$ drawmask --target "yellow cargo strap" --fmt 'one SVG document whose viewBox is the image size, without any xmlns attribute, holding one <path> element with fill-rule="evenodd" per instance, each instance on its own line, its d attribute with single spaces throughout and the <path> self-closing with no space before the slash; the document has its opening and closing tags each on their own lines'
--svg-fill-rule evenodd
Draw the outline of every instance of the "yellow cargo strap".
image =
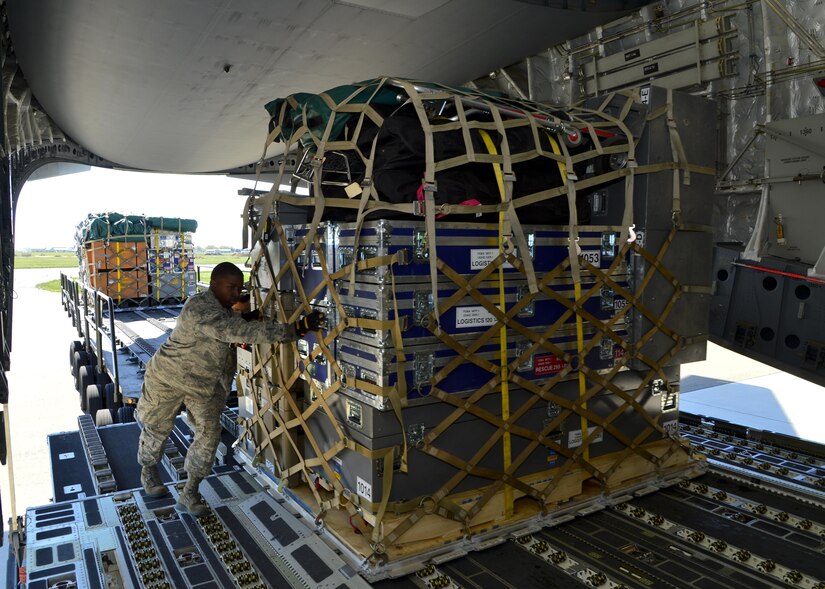
<svg viewBox="0 0 825 589">
<path fill-rule="evenodd" d="M 570 213 L 571 241 L 570 245 L 571 251 L 571 270 L 573 277 L 574 295 L 577 306 L 581 299 L 582 293 L 580 275 L 578 269 L 574 263 L 578 259 L 573 257 L 573 251 L 577 246 L 575 242 L 577 238 L 573 230 L 577 222 L 575 207 L 575 188 L 572 180 L 568 179 L 568 166 L 562 162 L 557 161 L 562 182 L 568 182 L 568 202 Z M 584 354 L 583 320 L 581 314 L 577 308 L 576 313 L 576 345 L 578 361 L 577 371 L 578 375 L 580 405 L 585 412 L 587 408 L 585 397 L 587 387 L 584 372 L 582 368 L 585 359 Z M 580 417 L 580 423 L 582 435 L 583 455 L 585 461 L 589 461 L 589 443 L 587 443 L 588 421 L 583 411 Z M 548 133 L 548 137 L 554 154 L 561 155 L 561 149 L 555 137 Z"/>
<path fill-rule="evenodd" d="M 502 419 L 505 423 L 510 419 L 510 409 L 508 369 L 508 357 L 507 326 L 503 322 L 500 329 L 501 400 Z M 509 430 L 505 430 L 502 440 L 503 448 L 503 466 L 505 471 L 509 470 L 512 459 L 512 450 Z M 504 263 L 498 265 L 499 307 L 502 313 L 506 313 L 506 305 L 504 279 Z M 504 488 L 504 517 L 512 517 L 514 500 L 512 487 L 508 484 Z M 504 237 L 505 213 L 503 209 L 499 214 L 499 256 L 506 253 Z M 502 202 L 506 200 L 503 176 L 500 164 L 494 163 L 493 167 Z M 488 133 L 484 130 L 478 130 L 489 153 L 493 155 L 497 155 L 496 147 Z M 522 255 L 529 255 L 529 252 L 523 252 Z"/>
<path fill-rule="evenodd" d="M 179 221 L 180 255 L 181 253 L 179 265 L 181 269 L 181 299 L 185 298 L 185 281 L 186 269 L 188 266 L 188 256 L 186 250 L 186 243 L 184 234 L 181 229 L 182 225 L 180 219 Z"/>
</svg>

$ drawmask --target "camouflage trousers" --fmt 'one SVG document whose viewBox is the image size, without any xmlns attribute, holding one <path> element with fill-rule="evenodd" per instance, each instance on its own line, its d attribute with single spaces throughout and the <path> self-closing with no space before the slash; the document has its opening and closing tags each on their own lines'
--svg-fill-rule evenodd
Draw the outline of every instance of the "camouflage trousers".
<svg viewBox="0 0 825 589">
<path fill-rule="evenodd" d="M 149 466 L 158 464 L 162 457 L 165 442 L 174 427 L 174 421 L 183 402 L 186 406 L 188 422 L 194 433 L 194 441 L 187 451 L 184 466 L 189 478 L 202 478 L 210 474 L 213 466 L 221 432 L 220 416 L 225 406 L 226 398 L 221 394 L 207 396 L 189 395 L 172 388 L 144 382 L 141 396 L 135 416 L 142 429 L 139 440 L 137 459 L 140 465 Z"/>
</svg>

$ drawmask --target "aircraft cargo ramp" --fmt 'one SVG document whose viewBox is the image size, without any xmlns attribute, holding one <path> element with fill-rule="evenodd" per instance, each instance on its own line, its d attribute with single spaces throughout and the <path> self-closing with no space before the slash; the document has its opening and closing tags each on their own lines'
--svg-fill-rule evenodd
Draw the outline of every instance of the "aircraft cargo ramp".
<svg viewBox="0 0 825 589">
<path fill-rule="evenodd" d="M 782 586 L 823 587 L 825 562 L 822 558 L 825 492 L 825 447 L 801 440 L 684 414 L 679 432 L 708 457 L 710 470 L 699 478 L 651 494 L 647 488 L 572 511 L 557 513 L 535 529 L 514 534 L 494 531 L 484 542 L 468 541 L 402 577 L 377 581 L 372 586 L 383 588 L 447 588 L 632 587 L 761 588 Z M 153 501 L 136 489 L 137 465 L 119 458 L 135 453 L 138 426 L 134 423 L 97 428 L 98 437 L 87 435 L 89 417 L 80 417 L 81 431 L 50 436 L 55 484 L 64 473 L 99 472 L 101 457 L 120 466 L 109 469 L 116 491 L 99 495 L 93 476 L 77 481 L 74 498 L 47 506 L 31 508 L 26 512 L 26 587 L 42 589 L 50 587 L 244 587 L 369 587 L 369 582 L 356 573 L 357 563 L 347 563 L 330 542 L 330 535 L 261 474 L 242 469 L 227 455 L 221 455 L 214 473 L 201 488 L 213 512 L 197 520 L 174 511 L 175 484 L 169 483 L 173 497 Z M 191 433 L 183 419 L 179 419 L 164 461 L 164 477 L 173 480 L 172 465 L 183 457 Z"/>
</svg>

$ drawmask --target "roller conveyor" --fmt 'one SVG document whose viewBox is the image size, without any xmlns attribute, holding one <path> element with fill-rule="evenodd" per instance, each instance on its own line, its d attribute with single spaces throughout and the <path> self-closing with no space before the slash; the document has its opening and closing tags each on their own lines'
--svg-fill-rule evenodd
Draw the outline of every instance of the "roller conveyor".
<svg viewBox="0 0 825 589">
<path fill-rule="evenodd" d="M 481 589 L 559 587 L 623 587 L 762 588 L 784 586 L 825 587 L 825 502 L 820 500 L 823 453 L 818 446 L 687 416 L 680 429 L 698 451 L 708 454 L 711 470 L 695 480 L 642 496 L 629 496 L 609 507 L 559 525 L 502 537 L 484 550 L 422 565 L 415 574 L 375 582 L 373 586 L 386 589 L 471 587 Z M 27 547 L 28 587 L 50 587 L 51 581 L 72 578 L 79 588 L 105 586 L 116 576 L 123 587 L 366 587 L 370 584 L 325 541 L 325 537 L 273 488 L 271 481 L 239 467 L 228 457 L 202 485 L 202 493 L 214 510 L 200 521 L 175 511 L 173 498 L 150 501 L 138 491 L 124 491 L 134 484 L 137 467 L 125 458 L 136 442 L 136 424 L 100 428 L 102 445 L 120 463 L 113 471 L 119 491 L 92 497 L 81 491 L 75 500 L 28 510 Z M 173 446 L 184 455 L 190 431 L 180 419 Z M 64 433 L 49 442 L 57 450 L 72 446 Z M 55 477 L 63 476 L 59 459 L 54 465 Z M 720 453 L 712 456 L 708 450 L 719 447 Z M 754 461 L 743 465 L 742 456 Z"/>
</svg>

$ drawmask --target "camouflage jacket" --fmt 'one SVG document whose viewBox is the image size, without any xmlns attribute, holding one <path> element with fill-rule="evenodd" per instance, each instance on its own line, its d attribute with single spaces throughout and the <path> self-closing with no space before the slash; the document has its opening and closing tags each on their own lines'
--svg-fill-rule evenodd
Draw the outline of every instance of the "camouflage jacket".
<svg viewBox="0 0 825 589">
<path fill-rule="evenodd" d="M 231 381 L 236 369 L 236 354 L 232 343 L 275 343 L 297 339 L 293 326 L 278 323 L 255 321 L 246 322 L 241 316 L 222 306 L 211 290 L 190 297 L 183 308 L 174 329 L 165 343 L 161 345 L 148 364 L 144 378 L 145 386 L 161 389 L 171 389 L 180 394 L 215 395 L 227 395 L 231 388 Z"/>
</svg>

